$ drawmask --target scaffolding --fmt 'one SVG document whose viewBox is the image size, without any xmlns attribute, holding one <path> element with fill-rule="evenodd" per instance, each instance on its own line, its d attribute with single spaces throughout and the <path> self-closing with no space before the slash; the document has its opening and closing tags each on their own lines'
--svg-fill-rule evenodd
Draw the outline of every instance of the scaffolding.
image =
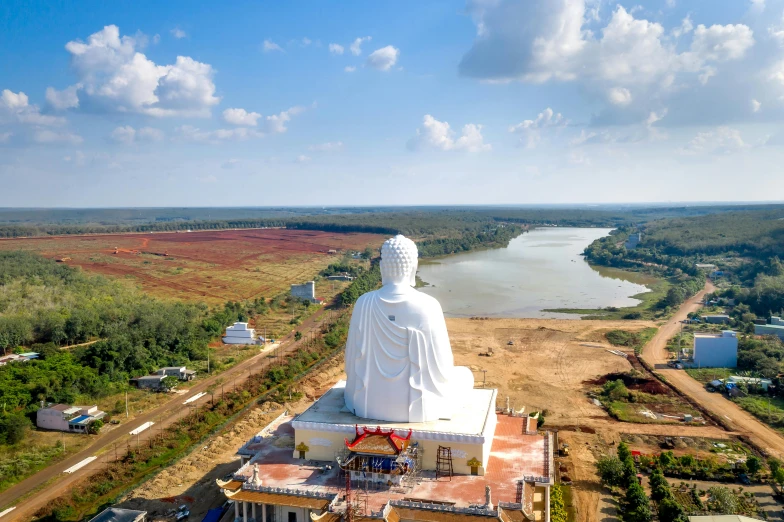
<svg viewBox="0 0 784 522">
<path fill-rule="evenodd" d="M 442 477 L 446 477 L 450 479 L 450 482 L 453 475 L 453 467 L 451 447 L 439 446 L 437 451 L 436 472 L 436 480 Z"/>
</svg>

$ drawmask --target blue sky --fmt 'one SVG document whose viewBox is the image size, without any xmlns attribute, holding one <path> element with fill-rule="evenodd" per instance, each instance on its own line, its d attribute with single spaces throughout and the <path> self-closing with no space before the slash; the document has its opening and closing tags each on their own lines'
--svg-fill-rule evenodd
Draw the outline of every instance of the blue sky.
<svg viewBox="0 0 784 522">
<path fill-rule="evenodd" d="M 784 193 L 784 131 L 784 0 L 753 0 L 610 2 L 603 0 L 469 0 L 420 2 L 3 2 L 0 11 L 0 206 L 131 206 L 467 204 L 781 200 Z"/>
</svg>

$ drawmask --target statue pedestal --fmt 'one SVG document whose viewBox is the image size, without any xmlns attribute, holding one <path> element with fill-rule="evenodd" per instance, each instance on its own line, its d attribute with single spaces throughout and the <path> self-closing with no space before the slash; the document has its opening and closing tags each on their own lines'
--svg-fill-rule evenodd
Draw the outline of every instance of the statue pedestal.
<svg viewBox="0 0 784 522">
<path fill-rule="evenodd" d="M 333 461 L 336 455 L 345 449 L 345 439 L 352 440 L 356 434 L 355 427 L 381 428 L 385 430 L 394 430 L 399 436 L 406 436 L 411 429 L 411 443 L 418 443 L 423 452 L 422 468 L 433 471 L 436 467 L 437 448 L 442 446 L 451 448 L 454 473 L 470 475 L 474 470 L 483 475 L 488 462 L 497 422 L 495 407 L 497 389 L 474 389 L 467 392 L 461 404 L 457 404 L 451 420 L 440 420 L 418 423 L 398 423 L 357 417 L 346 409 L 344 398 L 345 381 L 340 381 L 323 396 L 291 423 L 295 431 L 295 447 L 308 448 L 303 458 L 324 461 Z M 477 471 L 467 464 L 473 459 L 483 464 Z M 297 450 L 294 458 L 303 456 Z"/>
</svg>

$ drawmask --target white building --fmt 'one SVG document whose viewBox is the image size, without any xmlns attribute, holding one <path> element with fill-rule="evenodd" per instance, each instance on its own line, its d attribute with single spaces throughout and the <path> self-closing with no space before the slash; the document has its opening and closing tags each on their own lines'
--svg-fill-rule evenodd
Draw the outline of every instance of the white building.
<svg viewBox="0 0 784 522">
<path fill-rule="evenodd" d="M 736 332 L 729 330 L 725 330 L 719 334 L 707 333 L 694 333 L 693 358 L 693 366 L 700 367 L 724 367 L 733 368 L 737 366 L 737 359 L 738 341 Z"/>
<path fill-rule="evenodd" d="M 256 334 L 255 329 L 248 328 L 248 322 L 235 322 L 233 326 L 227 327 L 225 335 L 223 338 L 223 342 L 227 344 L 250 345 L 259 343 Z"/>
<path fill-rule="evenodd" d="M 770 317 L 769 324 L 761 325 L 755 325 L 755 335 L 774 335 L 779 337 L 784 341 L 784 321 L 779 317 Z"/>
<path fill-rule="evenodd" d="M 165 367 L 157 370 L 156 374 L 163 376 L 173 376 L 177 377 L 181 381 L 189 381 L 195 378 L 196 371 L 192 370 L 189 370 L 184 366 L 180 367 Z"/>
<path fill-rule="evenodd" d="M 291 284 L 291 296 L 299 298 L 308 300 L 312 302 L 316 302 L 315 285 L 315 281 L 309 281 L 305 283 L 300 285 Z"/>
<path fill-rule="evenodd" d="M 37 411 L 36 424 L 38 428 L 61 431 L 81 433 L 87 433 L 90 424 L 96 420 L 101 419 L 105 416 L 105 412 L 98 410 L 97 406 L 90 406 L 86 407 L 57 404 L 41 408 Z"/>
</svg>

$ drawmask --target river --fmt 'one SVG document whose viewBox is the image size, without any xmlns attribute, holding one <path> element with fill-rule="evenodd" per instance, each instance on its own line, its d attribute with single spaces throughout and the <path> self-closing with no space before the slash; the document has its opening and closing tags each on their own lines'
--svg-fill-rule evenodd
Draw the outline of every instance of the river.
<svg viewBox="0 0 784 522">
<path fill-rule="evenodd" d="M 542 310 L 557 308 L 594 308 L 635 306 L 639 301 L 631 297 L 649 290 L 645 286 L 627 281 L 603 276 L 588 265 L 580 254 L 592 241 L 609 234 L 611 229 L 591 228 L 548 228 L 536 228 L 512 240 L 506 248 L 492 249 L 458 254 L 421 262 L 418 275 L 428 286 L 419 289 L 438 299 L 447 317 L 465 317 L 478 316 L 501 317 L 567 318 L 578 319 L 580 315 L 546 312 Z"/>
</svg>

